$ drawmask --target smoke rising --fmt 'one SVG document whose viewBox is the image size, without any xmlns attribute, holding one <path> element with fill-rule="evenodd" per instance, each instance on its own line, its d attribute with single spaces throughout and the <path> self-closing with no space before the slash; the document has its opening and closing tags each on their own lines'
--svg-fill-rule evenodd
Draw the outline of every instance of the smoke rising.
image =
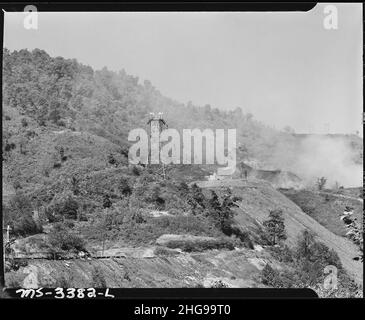
<svg viewBox="0 0 365 320">
<path fill-rule="evenodd" d="M 327 180 L 326 188 L 332 188 L 336 185 L 347 187 L 359 187 L 363 185 L 363 175 L 362 154 L 363 144 L 361 139 L 357 136 L 333 135 L 297 135 L 291 143 L 287 141 L 280 144 L 273 157 L 276 166 L 281 169 L 290 171 L 302 178 L 307 186 L 313 186 L 318 177 L 325 177 Z"/>
</svg>

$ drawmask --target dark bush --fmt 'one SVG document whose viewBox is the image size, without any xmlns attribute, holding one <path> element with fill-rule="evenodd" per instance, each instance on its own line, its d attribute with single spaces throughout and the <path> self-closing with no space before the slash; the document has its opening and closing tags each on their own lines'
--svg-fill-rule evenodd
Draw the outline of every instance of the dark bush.
<svg viewBox="0 0 365 320">
<path fill-rule="evenodd" d="M 59 249 L 65 251 L 78 251 L 85 250 L 85 246 L 84 242 L 82 238 L 75 234 L 70 232 L 66 226 L 62 223 L 58 223 L 53 226 L 53 232 L 50 233 L 48 239 L 49 244 L 55 249 Z"/>
<path fill-rule="evenodd" d="M 157 228 L 162 230 L 166 233 L 177 234 L 205 235 L 209 236 L 210 235 L 214 236 L 218 234 L 217 229 L 214 233 L 214 226 L 206 219 L 190 215 L 187 216 L 178 215 L 174 216 L 164 216 L 152 219 L 152 224 Z"/>
<path fill-rule="evenodd" d="M 234 248 L 234 243 L 231 239 L 227 239 L 221 238 L 223 239 L 209 240 L 205 241 L 183 240 L 178 240 L 169 242 L 166 246 L 170 248 L 179 248 L 184 251 L 187 252 L 201 252 L 206 250 L 219 249 L 226 249 L 233 250 Z"/>
<path fill-rule="evenodd" d="M 68 220 L 64 222 L 65 227 L 69 229 L 72 229 L 75 225 L 73 221 L 70 221 Z"/>
<path fill-rule="evenodd" d="M 40 233 L 43 231 L 42 226 L 35 222 L 32 216 L 25 216 L 14 222 L 13 231 L 14 234 L 22 236 L 30 235 Z"/>
<path fill-rule="evenodd" d="M 336 252 L 330 249 L 322 243 L 317 241 L 312 233 L 305 231 L 300 237 L 297 246 L 291 250 L 285 246 L 283 247 L 272 247 L 269 249 L 274 258 L 281 262 L 285 263 L 287 267 L 282 271 L 275 270 L 267 263 L 261 274 L 261 280 L 263 284 L 274 287 L 311 287 L 323 283 L 324 275 L 324 268 L 329 265 L 337 266 L 338 272 L 338 276 L 343 279 L 349 279 L 346 273 L 343 269 L 339 258 Z"/>
<path fill-rule="evenodd" d="M 155 255 L 160 256 L 174 256 L 178 254 L 179 253 L 175 251 L 164 247 L 159 246 L 155 248 L 154 253 Z"/>
<path fill-rule="evenodd" d="M 33 209 L 31 201 L 25 194 L 19 192 L 10 198 L 8 205 L 3 205 L 3 221 L 5 226 L 8 225 L 12 228 L 12 234 L 24 236 L 35 234 L 42 232 L 42 226 L 33 219 Z"/>
<path fill-rule="evenodd" d="M 266 264 L 261 273 L 261 280 L 263 284 L 271 287 L 278 288 L 288 288 L 292 287 L 294 283 L 294 279 L 290 280 L 291 279 L 287 276 L 286 278 L 282 276 L 280 272 L 274 269 L 269 265 L 271 264 Z"/>
<path fill-rule="evenodd" d="M 16 145 L 13 143 L 6 143 L 5 147 L 5 151 L 7 152 L 12 150 L 15 149 Z"/>
<path fill-rule="evenodd" d="M 283 215 L 282 210 L 272 210 L 269 214 L 269 219 L 264 221 L 263 224 L 265 231 L 268 236 L 271 245 L 274 245 L 287 238 L 285 228 L 284 219 Z"/>
<path fill-rule="evenodd" d="M 105 195 L 103 199 L 103 208 L 110 208 L 112 205 L 112 201 L 111 203 L 110 197 L 109 195 Z"/>
<path fill-rule="evenodd" d="M 77 211 L 79 207 L 78 203 L 75 199 L 70 196 L 67 197 L 57 202 L 54 206 L 54 212 L 56 216 L 60 217 L 64 217 L 70 219 L 76 219 L 77 217 Z"/>
<path fill-rule="evenodd" d="M 238 238 L 243 245 L 247 248 L 252 249 L 254 249 L 253 241 L 251 239 L 249 232 L 244 231 L 240 228 L 237 226 L 231 226 L 230 231 L 231 229 L 231 235 L 232 235 Z"/>
<path fill-rule="evenodd" d="M 132 189 L 130 185 L 129 184 L 128 180 L 124 178 L 121 178 L 119 183 L 118 188 L 120 192 L 123 196 L 128 196 L 132 193 Z"/>
<path fill-rule="evenodd" d="M 295 258 L 294 256 L 294 252 L 286 245 L 285 245 L 281 247 L 268 247 L 268 249 L 273 257 L 277 259 L 279 262 L 288 263 L 293 263 Z"/>
<path fill-rule="evenodd" d="M 22 118 L 21 120 L 21 124 L 23 127 L 27 127 L 28 125 L 27 119 L 26 118 Z"/>
<path fill-rule="evenodd" d="M 140 176 L 141 172 L 141 171 L 137 166 L 133 166 L 132 169 L 132 173 L 136 176 Z"/>
<path fill-rule="evenodd" d="M 211 287 L 214 288 L 227 288 L 230 286 L 221 280 L 217 280 L 215 281 L 214 282 Z"/>
<path fill-rule="evenodd" d="M 112 165 L 118 164 L 117 163 L 117 162 L 114 156 L 112 155 L 114 154 L 109 154 L 108 157 L 108 163 Z"/>
</svg>

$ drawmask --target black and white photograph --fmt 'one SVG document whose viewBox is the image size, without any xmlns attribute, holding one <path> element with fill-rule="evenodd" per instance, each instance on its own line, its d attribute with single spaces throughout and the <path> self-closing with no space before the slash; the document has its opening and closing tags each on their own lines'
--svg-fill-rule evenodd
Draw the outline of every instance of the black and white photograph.
<svg viewBox="0 0 365 320">
<path fill-rule="evenodd" d="M 88 11 L 85 3 L 85 11 L 43 11 L 31 3 L 19 12 L 3 10 L 2 93 L 2 234 L 4 287 L 28 295 L 54 288 L 53 297 L 63 297 L 69 294 L 89 297 L 103 291 L 106 299 L 116 288 L 190 288 L 310 289 L 320 298 L 363 298 L 363 5 L 359 3 L 317 3 L 309 11 Z"/>
</svg>

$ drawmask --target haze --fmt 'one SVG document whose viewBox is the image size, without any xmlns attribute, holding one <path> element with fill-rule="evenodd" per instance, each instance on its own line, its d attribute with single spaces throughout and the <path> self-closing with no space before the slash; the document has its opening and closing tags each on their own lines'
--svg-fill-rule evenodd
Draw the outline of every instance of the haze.
<svg viewBox="0 0 365 320">
<path fill-rule="evenodd" d="M 38 30 L 28 30 L 23 27 L 24 13 L 5 13 L 4 46 L 11 50 L 40 48 L 46 50 L 50 55 L 76 59 L 97 69 L 104 67 L 116 71 L 124 68 L 127 73 L 149 80 L 165 95 L 185 103 L 191 101 L 199 106 L 207 104 L 224 110 L 240 107 L 246 112 L 252 112 L 255 118 L 279 129 L 289 124 L 296 132 L 315 133 L 362 133 L 362 4 L 337 4 L 339 26 L 337 30 L 325 30 L 323 26 L 323 3 L 307 13 L 296 12 L 292 13 L 144 13 L 40 13 L 38 19 Z"/>
</svg>

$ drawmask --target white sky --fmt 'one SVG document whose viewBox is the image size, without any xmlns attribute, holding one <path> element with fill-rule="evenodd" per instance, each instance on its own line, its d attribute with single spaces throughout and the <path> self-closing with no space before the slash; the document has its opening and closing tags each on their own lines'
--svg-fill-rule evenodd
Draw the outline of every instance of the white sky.
<svg viewBox="0 0 365 320">
<path fill-rule="evenodd" d="M 354 133 L 357 129 L 362 134 L 362 4 L 335 4 L 338 9 L 338 30 L 326 30 L 323 26 L 325 4 L 320 4 L 308 13 L 253 13 L 238 12 L 215 13 L 211 12 L 185 13 L 38 13 L 38 30 L 26 30 L 23 25 L 24 13 L 5 13 L 4 46 L 10 50 L 41 48 L 47 51 L 50 55 L 76 59 L 97 69 L 107 66 L 111 70 L 117 71 L 123 68 L 130 74 L 139 76 L 141 80 L 147 79 L 165 95 L 182 102 L 191 101 L 199 106 L 207 104 L 222 109 L 230 109 L 239 106 L 267 124 L 280 128 L 290 124 L 297 132 L 325 132 L 329 127 L 329 132 Z"/>
</svg>

